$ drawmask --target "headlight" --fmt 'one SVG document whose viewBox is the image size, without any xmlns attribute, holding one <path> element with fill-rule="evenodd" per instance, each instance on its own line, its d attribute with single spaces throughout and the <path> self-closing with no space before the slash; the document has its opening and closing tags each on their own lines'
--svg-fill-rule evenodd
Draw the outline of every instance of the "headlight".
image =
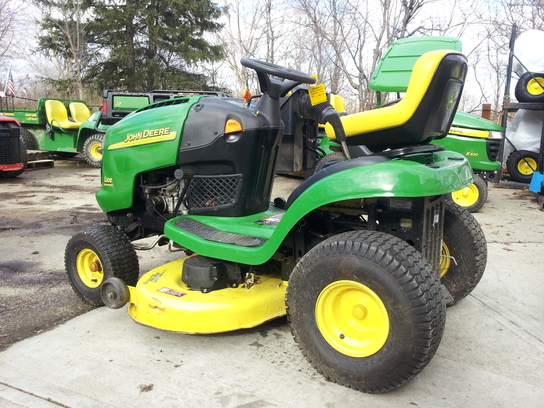
<svg viewBox="0 0 544 408">
<path fill-rule="evenodd" d="M 502 139 L 502 132 L 498 131 L 490 131 L 489 134 L 488 138 L 491 139 Z"/>
</svg>

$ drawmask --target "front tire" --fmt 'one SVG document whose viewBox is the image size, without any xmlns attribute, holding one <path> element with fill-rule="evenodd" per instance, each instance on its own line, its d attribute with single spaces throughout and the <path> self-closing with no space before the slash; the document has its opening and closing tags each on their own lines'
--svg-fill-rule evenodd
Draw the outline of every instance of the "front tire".
<svg viewBox="0 0 544 408">
<path fill-rule="evenodd" d="M 487 184 L 480 176 L 474 174 L 473 179 L 473 184 L 463 189 L 451 193 L 451 198 L 453 202 L 471 212 L 476 212 L 481 209 L 487 200 L 488 195 Z"/>
<path fill-rule="evenodd" d="M 444 330 L 445 320 L 445 303 L 438 279 L 429 264 L 414 248 L 394 236 L 374 231 L 355 231 L 337 235 L 322 242 L 307 253 L 296 266 L 290 278 L 287 293 L 288 314 L 294 336 L 303 353 L 313 366 L 329 380 L 364 392 L 377 393 L 387 392 L 403 385 L 420 372 L 429 362 L 437 350 Z"/>
<path fill-rule="evenodd" d="M 103 140 L 104 138 L 102 134 L 93 134 L 86 139 L 83 146 L 83 154 L 85 159 L 89 165 L 96 168 L 100 168 L 102 164 L 102 152 Z"/>
<path fill-rule="evenodd" d="M 487 259 L 487 246 L 485 237 L 479 224 L 473 216 L 467 210 L 447 201 L 446 205 L 444 234 L 442 248 L 442 258 L 440 268 L 441 281 L 452 296 L 455 304 L 472 292 L 480 281 L 485 270 Z"/>
<path fill-rule="evenodd" d="M 91 226 L 71 238 L 67 245 L 65 253 L 65 265 L 69 280 L 76 294 L 86 303 L 93 306 L 100 306 L 104 304 L 101 297 L 101 288 L 106 279 L 113 277 L 121 279 L 128 285 L 135 286 L 139 273 L 138 259 L 135 250 L 125 233 L 110 225 Z"/>
</svg>

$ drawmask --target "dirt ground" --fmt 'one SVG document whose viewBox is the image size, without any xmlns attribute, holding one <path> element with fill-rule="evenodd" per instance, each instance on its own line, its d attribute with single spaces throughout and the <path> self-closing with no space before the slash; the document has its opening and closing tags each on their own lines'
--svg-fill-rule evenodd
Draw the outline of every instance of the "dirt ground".
<svg viewBox="0 0 544 408">
<path fill-rule="evenodd" d="M 81 159 L 57 160 L 54 168 L 40 168 L 27 171 L 17 178 L 0 180 L 0 351 L 16 342 L 41 332 L 92 309 L 79 300 L 71 288 L 64 271 L 63 249 L 71 236 L 89 225 L 105 222 L 105 217 L 97 205 L 94 195 L 100 184 L 100 170 L 88 167 Z"/>
<path fill-rule="evenodd" d="M 55 160 L 53 168 L 39 168 L 28 170 L 19 177 L 10 179 L 0 179 L 0 352 L 16 342 L 40 333 L 92 309 L 80 300 L 70 286 L 64 267 L 64 253 L 67 242 L 76 233 L 89 226 L 108 223 L 105 215 L 98 206 L 94 195 L 100 187 L 100 169 L 89 167 L 81 157 L 66 160 Z M 178 258 L 180 253 L 171 253 L 164 246 L 148 251 L 137 251 L 141 273 Z M 278 193 L 285 195 L 299 183 L 299 179 L 292 179 L 281 185 L 287 191 Z"/>
</svg>

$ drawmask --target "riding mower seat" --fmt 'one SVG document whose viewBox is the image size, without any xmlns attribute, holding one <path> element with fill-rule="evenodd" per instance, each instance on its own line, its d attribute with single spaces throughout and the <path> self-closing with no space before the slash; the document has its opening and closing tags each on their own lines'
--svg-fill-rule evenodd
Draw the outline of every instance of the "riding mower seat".
<svg viewBox="0 0 544 408">
<path fill-rule="evenodd" d="M 467 60 L 461 53 L 449 50 L 438 50 L 429 52 L 421 56 L 416 63 L 404 98 L 394 105 L 344 116 L 341 119 L 347 139 L 345 143 L 349 146 L 364 145 L 375 152 L 390 149 L 395 149 L 428 143 L 432 139 L 445 137 L 450 127 L 458 105 L 467 69 Z M 335 138 L 333 127 L 327 124 L 325 128 L 327 136 L 331 139 Z"/>
<path fill-rule="evenodd" d="M 78 102 L 71 102 L 69 105 L 70 116 L 75 120 L 75 122 L 80 124 L 84 122 L 88 121 L 91 114 L 89 109 L 84 103 Z"/>
<path fill-rule="evenodd" d="M 45 105 L 46 115 L 48 124 L 55 129 L 65 132 L 73 131 L 79 129 L 81 122 L 73 122 L 68 119 L 68 113 L 63 103 L 57 100 L 46 100 Z"/>
</svg>

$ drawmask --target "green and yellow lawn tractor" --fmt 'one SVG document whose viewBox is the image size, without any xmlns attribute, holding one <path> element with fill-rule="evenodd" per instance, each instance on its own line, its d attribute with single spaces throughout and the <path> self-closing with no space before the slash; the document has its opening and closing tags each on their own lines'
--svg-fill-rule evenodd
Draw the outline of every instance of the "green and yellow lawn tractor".
<svg viewBox="0 0 544 408">
<path fill-rule="evenodd" d="M 408 382 L 428 364 L 438 348 L 445 326 L 446 304 L 458 302 L 476 286 L 486 267 L 486 242 L 481 229 L 471 214 L 445 200 L 448 194 L 472 184 L 472 172 L 466 158 L 429 142 L 447 133 L 461 93 L 467 68 L 465 56 L 457 52 L 439 51 L 423 55 L 416 67 L 418 74 L 402 103 L 368 113 L 342 117 L 329 105 L 323 89 L 302 87 L 317 80 L 308 74 L 256 60 L 242 59 L 241 64 L 256 71 L 262 94 L 256 103 L 229 98 L 201 95 L 176 98 L 152 104 L 128 115 L 107 130 L 103 149 L 102 186 L 95 196 L 111 225 L 92 226 L 74 235 L 67 244 L 64 262 L 74 291 L 88 304 L 121 308 L 128 303 L 128 313 L 136 322 L 161 329 L 199 335 L 253 327 L 287 314 L 294 336 L 305 356 L 326 378 L 357 390 L 377 393 L 390 391 Z M 316 134 L 319 123 L 326 124 L 329 133 L 342 148 L 344 160 L 331 164 L 302 182 L 287 199 L 271 197 L 282 135 L 300 139 Z M 155 235 L 154 243 L 184 250 L 180 259 L 140 275 L 133 242 Z M 357 145 L 364 137 L 366 149 Z"/>
</svg>

